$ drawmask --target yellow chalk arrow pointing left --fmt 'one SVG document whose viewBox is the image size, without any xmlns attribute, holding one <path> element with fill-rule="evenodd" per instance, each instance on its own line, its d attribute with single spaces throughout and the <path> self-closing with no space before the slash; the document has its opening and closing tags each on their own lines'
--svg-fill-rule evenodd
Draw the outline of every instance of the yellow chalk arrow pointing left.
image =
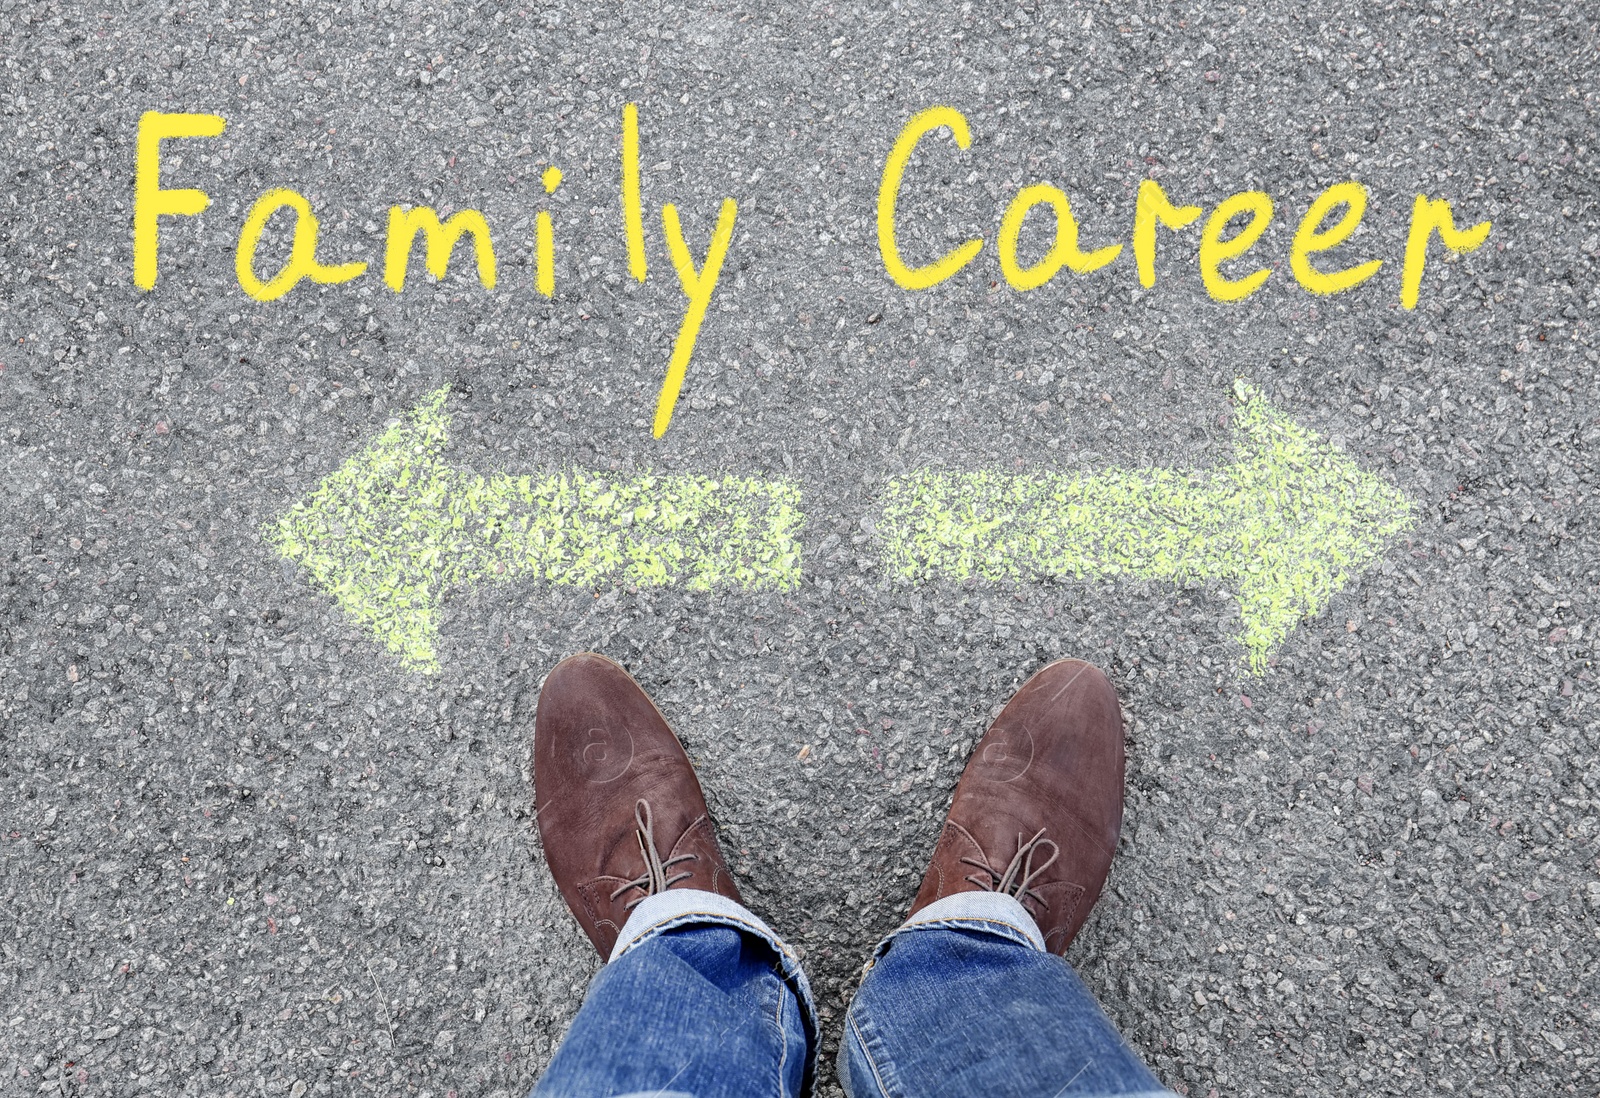
<svg viewBox="0 0 1600 1098">
<path fill-rule="evenodd" d="M 793 588 L 801 578 L 801 490 L 793 480 L 684 474 L 613 477 L 581 471 L 528 475 L 478 475 L 448 467 L 443 456 L 448 438 L 447 387 L 429 395 L 404 421 L 387 429 L 267 529 L 267 538 L 280 553 L 305 569 L 314 584 L 330 592 L 340 607 L 413 670 L 437 671 L 436 645 L 442 596 L 447 588 L 532 575 L 552 584 L 581 585 L 607 581 L 643 586 L 677 584 L 696 591 L 717 588 Z"/>
</svg>

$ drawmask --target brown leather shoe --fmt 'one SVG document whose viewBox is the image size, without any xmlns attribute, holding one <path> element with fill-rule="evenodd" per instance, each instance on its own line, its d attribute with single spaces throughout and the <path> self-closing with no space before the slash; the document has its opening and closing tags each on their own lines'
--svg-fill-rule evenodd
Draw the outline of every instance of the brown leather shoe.
<svg viewBox="0 0 1600 1098">
<path fill-rule="evenodd" d="M 536 818 L 548 865 L 567 904 L 603 958 L 608 958 L 629 913 L 645 897 L 677 886 L 715 892 L 738 902 L 739 894 L 720 851 L 707 807 L 690 760 L 666 721 L 645 692 L 619 664 L 597 653 L 582 653 L 563 660 L 546 678 L 537 707 L 533 757 Z"/>
<path fill-rule="evenodd" d="M 1058 660 L 1041 669 L 1017 691 L 976 746 L 955 791 L 952 806 L 911 913 L 955 892 L 982 890 L 1005 892 L 1017 898 L 1035 919 L 1049 951 L 1062 954 L 1085 921 L 1105 882 L 1119 837 L 1123 804 L 1124 758 L 1123 725 L 1117 695 L 1104 673 L 1080 660 Z"/>
</svg>

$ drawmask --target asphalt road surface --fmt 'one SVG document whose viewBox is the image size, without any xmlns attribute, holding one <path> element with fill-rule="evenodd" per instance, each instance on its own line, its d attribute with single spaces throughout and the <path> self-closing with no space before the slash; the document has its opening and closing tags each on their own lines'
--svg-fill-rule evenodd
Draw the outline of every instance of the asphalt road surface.
<svg viewBox="0 0 1600 1098">
<path fill-rule="evenodd" d="M 599 963 L 554 891 L 532 825 L 525 767 L 541 678 L 561 656 L 592 647 L 620 659 L 655 696 L 695 759 L 747 901 L 806 952 L 832 1049 L 860 964 L 907 910 L 969 746 L 1017 683 L 1055 655 L 1083 655 L 1109 670 L 1128 716 L 1127 824 L 1109 886 L 1069 958 L 1163 1081 L 1185 1095 L 1594 1095 L 1600 1087 L 1600 724 L 1596 714 L 1597 174 L 1597 16 L 1588 4 L 950 4 L 435 6 L 368 0 L 298 8 L 276 1 L 96 6 L 0 1 L 0 1076 L 7 1094 L 517 1096 L 548 1061 Z M 340 466 L 445 385 L 451 466 L 480 473 L 679 474 L 784 479 L 803 493 L 802 575 L 791 589 L 506 579 L 453 584 L 439 596 L 435 671 L 412 669 L 271 539 L 276 522 Z M 1230 461 L 1235 378 L 1409 500 L 1414 520 L 1250 671 L 1235 580 L 1078 577 L 903 581 L 885 573 L 878 521 L 889 481 L 921 471 L 1209 470 Z M 1200 227 L 1160 232 L 1154 287 L 1141 288 L 1132 257 L 1022 293 L 1006 285 L 993 242 L 1019 187 L 1049 181 L 1070 194 L 1087 248 L 1129 239 L 1142 178 L 1207 211 L 1236 191 L 1266 191 L 1279 214 L 1235 273 L 1272 270 L 1247 300 L 1213 301 L 1196 262 Z M 253 301 L 234 273 L 239 230 L 258 195 L 295 188 L 321 218 L 320 259 L 373 264 L 363 276 Z M 907 170 L 899 245 L 920 263 L 979 235 L 983 253 L 939 287 L 912 293 L 889 280 L 879 253 L 875 205 L 886 157 L 908 117 L 938 103 L 963 112 L 972 146 L 931 134 Z M 225 133 L 164 145 L 162 185 L 205 190 L 206 213 L 163 218 L 156 287 L 133 285 L 135 141 L 143 111 L 220 114 Z M 389 206 L 480 210 L 495 235 L 497 286 L 483 288 L 464 244 L 442 282 L 413 267 L 398 295 L 381 278 Z M 1385 261 L 1371 281 L 1332 298 L 1302 290 L 1288 264 L 1295 224 L 1322 188 L 1354 178 L 1371 193 L 1366 219 L 1339 256 Z M 657 394 L 686 305 L 661 228 L 670 201 L 699 264 L 725 197 L 738 217 L 669 432 L 651 437 Z M 1486 244 L 1458 257 L 1434 243 L 1415 310 L 1400 306 L 1402 260 L 1416 194 L 1450 200 L 1460 226 L 1492 221 Z M 647 280 L 631 277 L 621 196 L 622 108 L 638 104 Z M 289 213 L 272 220 L 256 257 L 263 279 L 290 256 Z M 537 215 L 554 223 L 554 298 L 538 293 Z M 1029 219 L 1023 258 L 1044 254 L 1046 232 Z"/>
</svg>

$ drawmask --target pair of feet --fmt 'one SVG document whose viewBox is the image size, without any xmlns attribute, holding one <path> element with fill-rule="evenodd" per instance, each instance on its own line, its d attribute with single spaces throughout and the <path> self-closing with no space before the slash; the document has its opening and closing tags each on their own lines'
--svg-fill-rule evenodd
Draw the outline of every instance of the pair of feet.
<svg viewBox="0 0 1600 1098">
<path fill-rule="evenodd" d="M 537 823 L 551 872 L 567 904 L 603 958 L 608 957 L 630 912 L 646 897 L 674 888 L 706 890 L 742 902 L 721 852 L 696 774 L 681 744 L 650 698 L 619 664 L 599 654 L 583 653 L 562 661 L 547 677 L 537 707 L 533 767 Z M 1078 660 L 1059 660 L 1038 671 L 1011 699 L 976 746 L 958 785 L 950 811 L 910 913 L 952 894 L 979 890 L 1001 892 L 1016 898 L 1035 920 L 1050 952 L 1062 953 L 1083 924 L 1109 873 L 1122 818 L 1124 758 L 1122 719 L 1116 693 L 1102 672 Z"/>
</svg>

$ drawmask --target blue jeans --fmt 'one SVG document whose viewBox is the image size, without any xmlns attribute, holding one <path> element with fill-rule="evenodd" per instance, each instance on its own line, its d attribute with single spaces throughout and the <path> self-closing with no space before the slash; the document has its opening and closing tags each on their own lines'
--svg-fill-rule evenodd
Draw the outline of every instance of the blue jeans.
<svg viewBox="0 0 1600 1098">
<path fill-rule="evenodd" d="M 1065 960 L 1046 952 L 1036 924 L 1019 902 L 998 893 L 968 892 L 934 902 L 881 942 L 847 1014 L 838 1067 L 840 1081 L 850 1098 L 1157 1098 L 1169 1094 L 1119 1035 Z M 817 1029 L 811 995 L 796 953 L 743 906 L 709 892 L 673 890 L 644 899 L 624 926 L 609 963 L 595 976 L 584 1004 L 531 1098 L 796 1098 L 809 1092 L 816 1074 Z"/>
</svg>

